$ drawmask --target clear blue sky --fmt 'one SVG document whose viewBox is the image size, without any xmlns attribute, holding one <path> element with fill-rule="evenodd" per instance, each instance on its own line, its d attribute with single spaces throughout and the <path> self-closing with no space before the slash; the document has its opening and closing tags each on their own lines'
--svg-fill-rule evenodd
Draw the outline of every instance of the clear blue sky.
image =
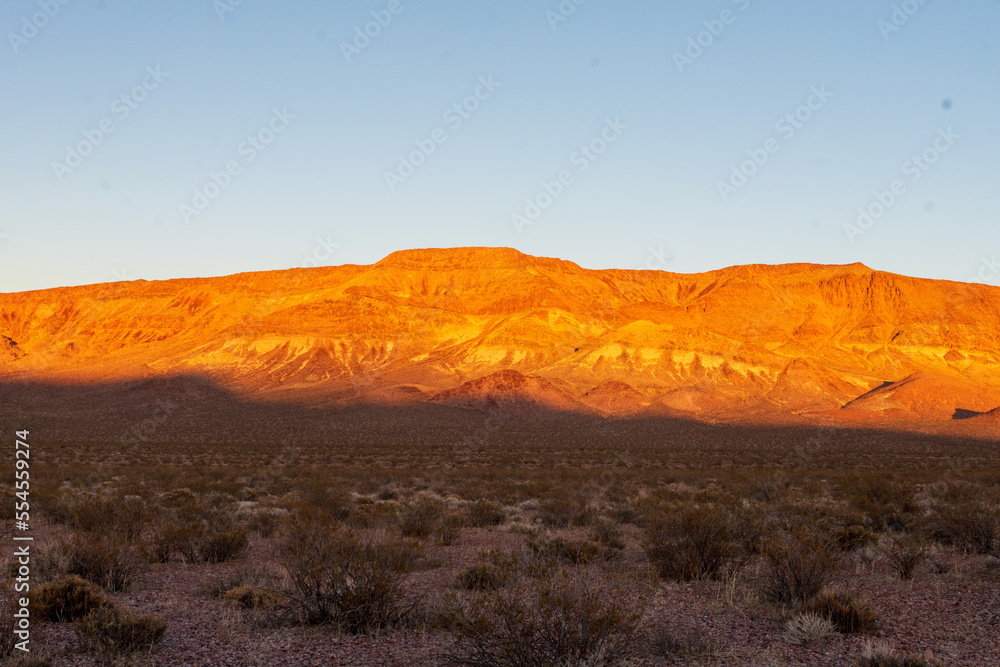
<svg viewBox="0 0 1000 667">
<path fill-rule="evenodd" d="M 370 263 L 399 248 L 470 245 L 513 246 L 527 253 L 569 259 L 586 267 L 655 268 L 692 272 L 745 263 L 854 262 L 909 275 L 967 280 L 1000 250 L 997 156 L 1000 152 L 1000 1 L 908 0 L 905 24 L 890 0 L 850 0 L 822 3 L 787 0 L 585 1 L 563 18 L 559 0 L 381 0 L 356 2 L 236 0 L 8 0 L 0 10 L 0 73 L 5 101 L 0 107 L 0 292 L 135 278 L 205 276 L 303 265 L 308 256 L 323 264 Z M 898 179 L 899 193 L 884 214 L 851 243 L 844 229 Z M 566 171 L 562 193 L 530 224 L 516 230 L 512 217 Z M 385 174 L 435 134 L 442 142 L 414 173 L 390 188 Z M 237 172 L 203 211 L 185 217 L 183 209 L 231 161 Z M 399 10 L 368 44 L 345 57 L 343 46 L 389 5 Z M 769 159 L 740 187 L 722 197 L 718 184 L 749 158 L 747 150 Z M 92 143 L 85 133 L 101 142 L 67 172 L 67 146 Z M 577 152 L 603 134 L 614 139 L 594 161 Z M 679 67 L 677 59 L 699 35 L 705 48 Z M 809 118 L 792 131 L 777 122 L 798 111 Z M 479 92 L 463 115 L 444 113 Z M 927 150 L 935 164 L 905 164 Z M 833 95 L 810 98 L 813 87 Z M 245 142 L 255 134 L 262 151 Z"/>
</svg>

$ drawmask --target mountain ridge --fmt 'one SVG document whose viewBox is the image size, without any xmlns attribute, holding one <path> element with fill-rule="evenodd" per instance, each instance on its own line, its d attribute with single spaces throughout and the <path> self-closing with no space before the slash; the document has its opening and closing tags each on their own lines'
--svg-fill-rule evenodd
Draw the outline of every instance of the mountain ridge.
<svg viewBox="0 0 1000 667">
<path fill-rule="evenodd" d="M 76 381 L 81 378 L 124 379 L 198 373 L 246 396 L 316 403 L 364 401 L 425 401 L 508 370 L 544 383 L 573 401 L 561 407 L 610 415 L 667 410 L 715 420 L 810 414 L 836 419 L 941 420 L 958 411 L 985 413 L 1000 405 L 1000 287 L 907 277 L 874 270 L 864 265 L 753 264 L 693 274 L 621 269 L 591 270 L 562 259 L 533 257 L 507 247 L 400 250 L 376 263 L 157 281 L 125 282 L 0 294 L 0 378 Z M 925 380 L 896 387 L 889 398 L 861 400 L 868 394 L 916 374 Z"/>
</svg>

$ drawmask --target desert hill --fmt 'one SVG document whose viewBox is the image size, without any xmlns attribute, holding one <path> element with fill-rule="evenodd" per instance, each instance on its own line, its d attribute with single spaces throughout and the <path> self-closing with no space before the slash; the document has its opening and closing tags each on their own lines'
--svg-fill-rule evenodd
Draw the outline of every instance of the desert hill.
<svg viewBox="0 0 1000 667">
<path fill-rule="evenodd" d="M 804 264 L 739 266 L 694 275 L 656 271 L 588 270 L 567 261 L 529 256 L 508 248 L 459 248 L 400 251 L 369 267 L 352 265 L 242 274 L 217 278 L 125 282 L 0 295 L 0 381 L 64 383 L 148 380 L 166 382 L 172 377 L 201 377 L 245 399 L 318 404 L 432 403 L 483 410 L 507 400 L 561 410 L 617 414 L 680 414 L 713 419 L 771 418 L 777 415 L 821 415 L 824 419 L 944 421 L 958 414 L 983 413 L 1000 406 L 1000 288 L 895 275 L 859 265 L 833 266 Z M 198 387 L 165 387 L 167 391 L 197 393 Z"/>
</svg>

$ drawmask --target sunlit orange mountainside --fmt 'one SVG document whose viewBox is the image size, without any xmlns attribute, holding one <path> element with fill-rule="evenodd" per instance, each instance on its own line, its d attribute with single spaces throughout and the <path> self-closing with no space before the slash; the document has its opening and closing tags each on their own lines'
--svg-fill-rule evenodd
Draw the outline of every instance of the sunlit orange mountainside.
<svg viewBox="0 0 1000 667">
<path fill-rule="evenodd" d="M 65 383 L 121 381 L 176 376 L 202 376 L 245 398 L 321 405 L 426 403 L 478 411 L 500 405 L 545 408 L 607 416 L 664 414 L 708 420 L 810 418 L 861 424 L 963 422 L 997 430 L 1000 396 L 1000 287 L 902 277 L 855 265 L 738 266 L 700 274 L 620 270 L 586 270 L 568 261 L 528 256 L 511 249 L 461 248 L 400 251 L 371 266 L 343 266 L 243 274 L 219 278 L 117 283 L 0 295 L 0 381 Z"/>
</svg>

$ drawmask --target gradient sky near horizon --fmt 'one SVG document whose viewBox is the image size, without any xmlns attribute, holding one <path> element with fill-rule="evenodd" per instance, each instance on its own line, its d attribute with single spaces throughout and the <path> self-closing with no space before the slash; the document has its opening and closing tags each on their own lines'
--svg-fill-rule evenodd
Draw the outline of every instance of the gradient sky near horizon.
<svg viewBox="0 0 1000 667">
<path fill-rule="evenodd" d="M 559 0 L 399 0 L 399 12 L 347 60 L 342 47 L 392 4 L 391 0 L 281 3 L 262 0 L 9 0 L 0 9 L 0 72 L 5 98 L 0 108 L 0 293 L 116 280 L 208 276 L 315 264 L 371 263 L 398 249 L 473 245 L 514 247 L 526 253 L 567 259 L 589 268 L 653 268 L 690 273 L 747 263 L 853 263 L 915 276 L 1000 283 L 1000 208 L 997 181 L 1000 146 L 1000 2 L 735 0 L 663 1 Z M 385 176 L 437 131 L 445 138 L 412 174 L 390 189 Z M 512 219 L 564 172 L 572 179 L 531 224 L 516 228 Z M 183 212 L 230 161 L 240 168 L 196 216 Z M 609 119 L 621 124 L 620 136 L 592 161 L 577 151 L 599 139 Z M 848 235 L 862 208 L 878 212 L 896 180 L 903 186 L 863 234 Z M 276 109 L 293 116 L 261 151 L 249 150 L 248 136 L 265 138 Z M 735 168 L 754 173 L 724 198 L 718 189 Z M 481 94 L 459 126 L 447 111 L 476 93 Z M 86 154 L 70 172 L 58 167 L 83 141 Z M 762 166 L 743 164 L 767 145 L 776 149 Z M 795 112 L 809 117 L 791 132 L 780 120 Z M 833 94 L 825 101 L 810 97 L 816 88 Z M 500 84 L 488 96 L 480 78 Z"/>
</svg>

